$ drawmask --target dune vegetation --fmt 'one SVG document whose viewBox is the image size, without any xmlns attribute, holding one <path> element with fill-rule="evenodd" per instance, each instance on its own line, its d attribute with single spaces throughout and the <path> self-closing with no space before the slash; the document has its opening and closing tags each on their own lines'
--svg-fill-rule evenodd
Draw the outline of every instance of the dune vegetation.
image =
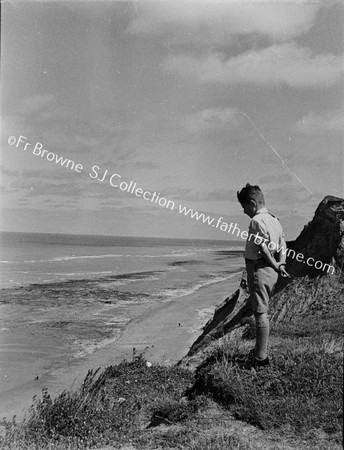
<svg viewBox="0 0 344 450">
<path fill-rule="evenodd" d="M 342 440 L 343 324 L 343 282 L 340 276 L 325 276 L 312 279 L 307 277 L 296 279 L 281 293 L 283 299 L 299 305 L 298 313 L 272 321 L 270 345 L 271 365 L 257 370 L 242 369 L 233 362 L 233 356 L 247 352 L 255 343 L 247 325 L 227 335 L 212 347 L 212 353 L 193 371 L 177 366 L 166 367 L 148 363 L 142 356 L 133 355 L 133 359 L 99 371 L 89 371 L 80 389 L 73 392 L 64 392 L 54 399 L 44 390 L 41 398 L 36 398 L 24 422 L 5 419 L 0 444 L 1 449 L 84 449 L 88 448 L 109 449 L 189 449 L 193 450 L 306 449 L 340 449 Z"/>
</svg>

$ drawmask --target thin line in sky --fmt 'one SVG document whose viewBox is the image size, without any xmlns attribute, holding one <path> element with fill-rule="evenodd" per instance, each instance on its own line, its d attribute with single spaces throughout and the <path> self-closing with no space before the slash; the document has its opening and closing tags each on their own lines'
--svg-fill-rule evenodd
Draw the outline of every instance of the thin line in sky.
<svg viewBox="0 0 344 450">
<path fill-rule="evenodd" d="M 262 139 L 282 162 L 282 164 L 291 175 L 295 177 L 300 184 L 311 194 L 313 193 L 310 190 L 302 181 L 288 166 L 285 160 L 281 157 L 277 151 L 269 141 L 262 133 L 257 127 L 253 121 L 245 112 L 239 111 L 238 112 L 238 113 L 244 115 L 249 121 Z"/>
</svg>

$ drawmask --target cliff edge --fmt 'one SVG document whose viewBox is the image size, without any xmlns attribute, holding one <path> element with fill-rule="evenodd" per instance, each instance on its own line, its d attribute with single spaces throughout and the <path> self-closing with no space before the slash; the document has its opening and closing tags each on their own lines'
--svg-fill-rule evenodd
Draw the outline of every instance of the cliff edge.
<svg viewBox="0 0 344 450">
<path fill-rule="evenodd" d="M 296 320 L 297 316 L 308 314 L 338 314 L 343 308 L 343 295 L 332 295 L 331 288 L 327 287 L 328 295 L 321 291 L 322 277 L 330 277 L 342 283 L 342 275 L 344 263 L 344 200 L 338 197 L 326 196 L 316 209 L 313 219 L 304 228 L 297 239 L 291 242 L 287 242 L 288 251 L 287 262 L 287 270 L 292 276 L 292 280 L 280 278 L 276 286 L 275 291 L 270 303 L 271 326 L 283 320 Z M 240 288 L 223 302 L 216 310 L 212 319 L 210 319 L 204 327 L 202 333 L 191 347 L 187 355 L 178 363 L 182 366 L 196 367 L 210 354 L 215 343 L 229 333 L 244 326 L 246 333 L 253 323 L 252 313 L 249 303 L 249 295 L 243 278 Z M 296 258 L 297 253 L 305 256 L 299 262 Z M 307 295 L 298 296 L 297 292 L 302 293 L 307 291 Z"/>
<path fill-rule="evenodd" d="M 296 240 L 288 243 L 288 248 L 292 249 L 297 253 L 302 253 L 305 257 L 305 261 L 308 258 L 314 258 L 314 262 L 319 261 L 325 264 L 333 265 L 336 271 L 342 270 L 344 262 L 344 200 L 337 197 L 330 196 L 326 196 L 316 210 L 312 221 L 306 225 Z M 320 270 L 303 263 L 299 263 L 296 259 L 289 258 L 287 267 L 291 274 L 295 276 L 318 276 Z"/>
</svg>

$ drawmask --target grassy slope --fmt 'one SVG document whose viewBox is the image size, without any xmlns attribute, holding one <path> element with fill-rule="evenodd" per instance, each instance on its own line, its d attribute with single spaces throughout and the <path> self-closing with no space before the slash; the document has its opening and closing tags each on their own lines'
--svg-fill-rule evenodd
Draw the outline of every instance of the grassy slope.
<svg viewBox="0 0 344 450">
<path fill-rule="evenodd" d="M 89 373 L 81 390 L 75 393 L 64 393 L 53 401 L 46 391 L 42 399 L 36 401 L 25 424 L 7 423 L 5 436 L 0 443 L 0 447 L 6 449 L 78 449 L 95 447 L 105 449 L 120 448 L 153 449 L 157 448 L 203 450 L 247 450 L 274 449 L 278 450 L 331 449 L 341 448 L 342 405 L 343 315 L 343 283 L 335 277 L 312 280 L 307 278 L 294 281 L 280 295 L 273 315 L 270 349 L 273 361 L 271 367 L 249 371 L 241 369 L 231 363 L 233 353 L 243 353 L 252 347 L 254 340 L 242 340 L 242 330 L 238 330 L 219 343 L 213 354 L 194 374 L 176 367 L 148 366 L 142 358 L 105 369 L 102 373 Z M 287 304 L 288 309 L 278 310 L 280 304 Z"/>
</svg>

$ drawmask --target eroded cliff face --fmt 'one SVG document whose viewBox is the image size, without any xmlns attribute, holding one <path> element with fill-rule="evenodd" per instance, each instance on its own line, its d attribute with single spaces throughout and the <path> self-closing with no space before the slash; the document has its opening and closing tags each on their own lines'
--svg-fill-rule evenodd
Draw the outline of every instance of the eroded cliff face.
<svg viewBox="0 0 344 450">
<path fill-rule="evenodd" d="M 342 270 L 344 262 L 344 200 L 336 197 L 326 196 L 316 209 L 314 217 L 310 223 L 304 227 L 298 238 L 292 242 L 288 242 L 288 248 L 292 249 L 297 253 L 302 253 L 305 258 L 305 262 L 309 258 L 314 258 L 314 262 L 318 261 L 335 266 L 336 270 Z M 317 276 L 321 273 L 316 268 L 312 267 L 305 263 L 301 263 L 289 257 L 287 269 L 295 276 Z"/>
<path fill-rule="evenodd" d="M 270 303 L 271 326 L 282 320 L 295 320 L 298 316 L 307 314 L 316 315 L 320 318 L 325 314 L 339 314 L 343 309 L 343 288 L 344 246 L 344 200 L 336 197 L 327 196 L 319 205 L 312 220 L 303 230 L 295 241 L 286 243 L 289 248 L 304 255 L 304 259 L 300 262 L 291 256 L 287 258 L 287 271 L 293 276 L 292 281 L 281 277 L 276 285 L 275 292 Z M 241 331 L 241 327 L 252 321 L 252 312 L 249 305 L 249 294 L 243 283 L 240 288 L 217 308 L 212 319 L 207 322 L 202 333 L 191 347 L 188 353 L 179 363 L 184 366 L 197 367 L 209 354 L 214 343 L 229 333 Z M 314 258 L 311 262 L 320 261 L 324 264 L 332 265 L 334 269 L 327 270 L 329 266 L 325 266 L 325 270 L 317 269 L 307 264 L 307 258 Z M 324 277 L 332 278 L 323 283 Z M 337 288 L 340 282 L 341 289 Z"/>
</svg>

